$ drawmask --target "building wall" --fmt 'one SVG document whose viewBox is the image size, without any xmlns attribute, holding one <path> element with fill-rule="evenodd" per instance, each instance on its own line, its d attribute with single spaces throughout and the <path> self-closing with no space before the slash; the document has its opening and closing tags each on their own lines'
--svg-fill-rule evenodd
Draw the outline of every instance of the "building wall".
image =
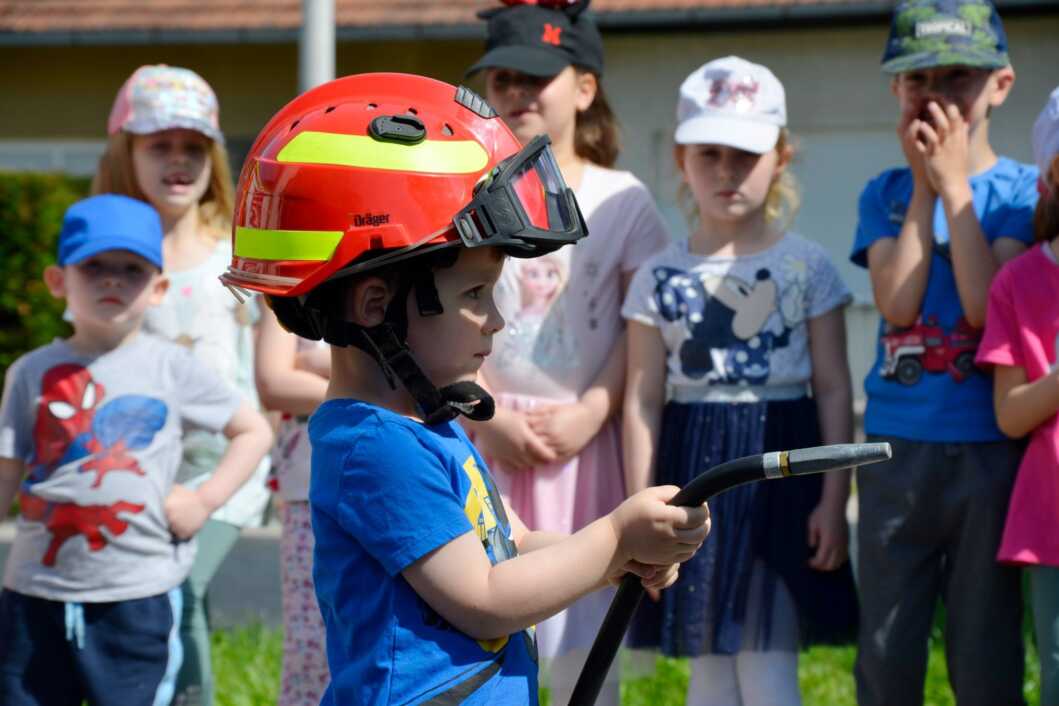
<svg viewBox="0 0 1059 706">
<path fill-rule="evenodd" d="M 675 235 L 685 234 L 685 220 L 675 200 L 678 182 L 670 150 L 676 90 L 687 73 L 711 58 L 733 54 L 768 65 L 786 86 L 790 125 L 800 148 L 794 167 L 805 194 L 794 228 L 825 245 L 858 300 L 848 313 L 850 354 L 856 391 L 873 358 L 876 317 L 866 273 L 847 262 L 856 219 L 856 199 L 864 182 L 883 168 L 903 162 L 895 133 L 896 111 L 887 80 L 877 68 L 888 28 L 881 23 L 869 26 L 668 33 L 607 33 L 606 38 L 607 66 L 604 85 L 623 126 L 625 148 L 619 165 L 636 173 L 652 189 Z M 0 72 L 0 92 L 13 107 L 0 122 L 0 166 L 91 172 L 100 149 L 106 120 L 114 93 L 134 67 L 146 63 L 165 63 L 193 67 L 213 85 L 221 100 L 221 122 L 236 162 L 263 123 L 297 91 L 297 47 L 291 43 L 217 46 L 0 47 L 0 65 L 20 67 L 18 71 Z M 998 152 L 1029 162 L 1029 133 L 1035 116 L 1059 77 L 1052 68 L 1059 65 L 1059 14 L 1014 17 L 1005 22 L 1018 79 L 1011 97 L 992 120 L 991 139 Z M 479 53 L 481 43 L 470 40 L 426 42 L 343 42 L 337 47 L 336 68 L 339 75 L 380 70 L 417 72 L 457 83 Z"/>
<path fill-rule="evenodd" d="M 111 104 L 119 87 L 137 66 L 150 63 L 165 63 L 193 68 L 213 86 L 221 102 L 221 128 L 236 149 L 249 143 L 272 114 L 297 94 L 297 47 L 293 44 L 243 44 L 237 45 L 85 46 L 53 47 L 0 47 L 0 65 L 22 67 L 16 72 L 0 72 L 0 95 L 9 97 L 18 110 L 6 111 L 0 126 L 0 167 L 17 145 L 42 141 L 68 142 L 80 148 L 88 141 L 102 141 Z M 340 75 L 369 71 L 412 71 L 456 82 L 465 68 L 475 59 L 480 44 L 473 41 L 452 42 L 387 42 L 341 43 L 336 49 L 336 73 Z"/>
</svg>

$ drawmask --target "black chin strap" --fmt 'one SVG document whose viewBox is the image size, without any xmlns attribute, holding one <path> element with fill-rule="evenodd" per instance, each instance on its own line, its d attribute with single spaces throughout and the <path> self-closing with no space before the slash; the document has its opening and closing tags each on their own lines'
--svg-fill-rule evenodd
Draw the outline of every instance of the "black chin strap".
<svg viewBox="0 0 1059 706">
<path fill-rule="evenodd" d="M 357 347 L 371 355 L 380 365 L 390 387 L 396 389 L 395 377 L 410 394 L 419 407 L 426 424 L 436 424 L 449 421 L 461 414 L 475 421 L 484 421 L 492 418 L 495 411 L 494 399 L 482 388 L 473 382 L 460 382 L 438 389 L 425 375 L 405 342 L 407 331 L 407 304 L 409 296 L 414 292 L 417 308 L 421 316 L 440 315 L 443 309 L 435 285 L 431 262 L 427 261 L 406 270 L 405 280 L 389 303 L 382 323 L 369 329 L 346 322 L 336 313 L 321 320 L 324 329 L 323 338 L 332 345 Z M 439 253 L 437 258 L 454 260 L 456 252 Z"/>
<path fill-rule="evenodd" d="M 447 422 L 461 414 L 475 421 L 485 421 L 492 418 L 495 412 L 495 402 L 483 388 L 472 382 L 459 382 L 438 389 L 428 380 L 405 343 L 399 339 L 391 323 L 384 323 L 371 328 L 352 327 L 360 334 L 382 367 L 390 385 L 394 386 L 393 377 L 397 378 L 417 403 L 424 416 L 424 421 L 431 425 Z"/>
</svg>

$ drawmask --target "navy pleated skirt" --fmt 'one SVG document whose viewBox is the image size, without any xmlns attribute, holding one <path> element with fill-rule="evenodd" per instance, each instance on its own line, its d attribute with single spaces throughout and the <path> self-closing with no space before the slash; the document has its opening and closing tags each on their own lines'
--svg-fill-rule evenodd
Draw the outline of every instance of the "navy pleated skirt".
<svg viewBox="0 0 1059 706">
<path fill-rule="evenodd" d="M 850 562 L 834 572 L 815 571 L 806 565 L 812 551 L 808 545 L 807 520 L 821 496 L 823 478 L 819 475 L 746 484 L 723 493 L 711 499 L 712 531 L 695 558 L 681 566 L 678 582 L 664 592 L 658 604 L 644 598 L 630 628 L 629 643 L 631 647 L 659 649 L 669 656 L 692 656 L 773 649 L 773 614 L 748 617 L 747 606 L 753 592 L 757 609 L 767 613 L 784 602 L 772 600 L 779 581 L 783 582 L 794 603 L 800 644 L 849 642 L 855 639 L 858 609 Z M 741 403 L 668 403 L 664 410 L 655 483 L 682 486 L 709 467 L 746 455 L 819 445 L 820 441 L 815 401 L 808 398 Z M 756 573 L 761 585 L 751 592 L 751 577 Z"/>
</svg>

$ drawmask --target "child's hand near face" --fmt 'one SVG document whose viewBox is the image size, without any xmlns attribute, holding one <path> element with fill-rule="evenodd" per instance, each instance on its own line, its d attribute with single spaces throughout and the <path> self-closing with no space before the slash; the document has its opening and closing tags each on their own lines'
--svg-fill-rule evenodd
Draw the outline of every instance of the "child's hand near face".
<svg viewBox="0 0 1059 706">
<path fill-rule="evenodd" d="M 922 155 L 927 176 L 935 192 L 944 194 L 959 188 L 968 188 L 969 142 L 969 129 L 968 124 L 961 114 L 957 106 L 953 105 L 944 108 L 932 100 L 926 107 L 932 120 L 919 122 L 916 138 L 916 149 Z"/>
<path fill-rule="evenodd" d="M 164 500 L 164 512 L 172 534 L 180 540 L 187 540 L 194 536 L 208 519 L 212 511 L 197 492 L 179 484 L 174 484 L 170 492 Z"/>
<path fill-rule="evenodd" d="M 925 158 L 920 148 L 920 130 L 924 123 L 918 105 L 909 103 L 905 108 L 901 115 L 897 129 L 897 133 L 903 152 L 916 184 L 933 189 L 927 173 Z"/>
</svg>

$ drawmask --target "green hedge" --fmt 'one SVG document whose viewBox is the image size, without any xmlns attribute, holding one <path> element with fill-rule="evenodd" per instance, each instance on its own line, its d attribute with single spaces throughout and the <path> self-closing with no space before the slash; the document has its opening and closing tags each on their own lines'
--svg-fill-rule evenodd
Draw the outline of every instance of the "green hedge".
<svg viewBox="0 0 1059 706">
<path fill-rule="evenodd" d="M 69 205 L 88 194 L 90 179 L 54 174 L 0 172 L 0 241 L 3 247 L 0 262 L 0 375 L 4 374 L 8 366 L 22 353 L 50 342 L 57 336 L 67 336 L 70 332 L 69 326 L 62 320 L 63 303 L 50 295 L 41 278 L 44 267 L 55 262 L 56 242 L 64 212 Z"/>
</svg>

